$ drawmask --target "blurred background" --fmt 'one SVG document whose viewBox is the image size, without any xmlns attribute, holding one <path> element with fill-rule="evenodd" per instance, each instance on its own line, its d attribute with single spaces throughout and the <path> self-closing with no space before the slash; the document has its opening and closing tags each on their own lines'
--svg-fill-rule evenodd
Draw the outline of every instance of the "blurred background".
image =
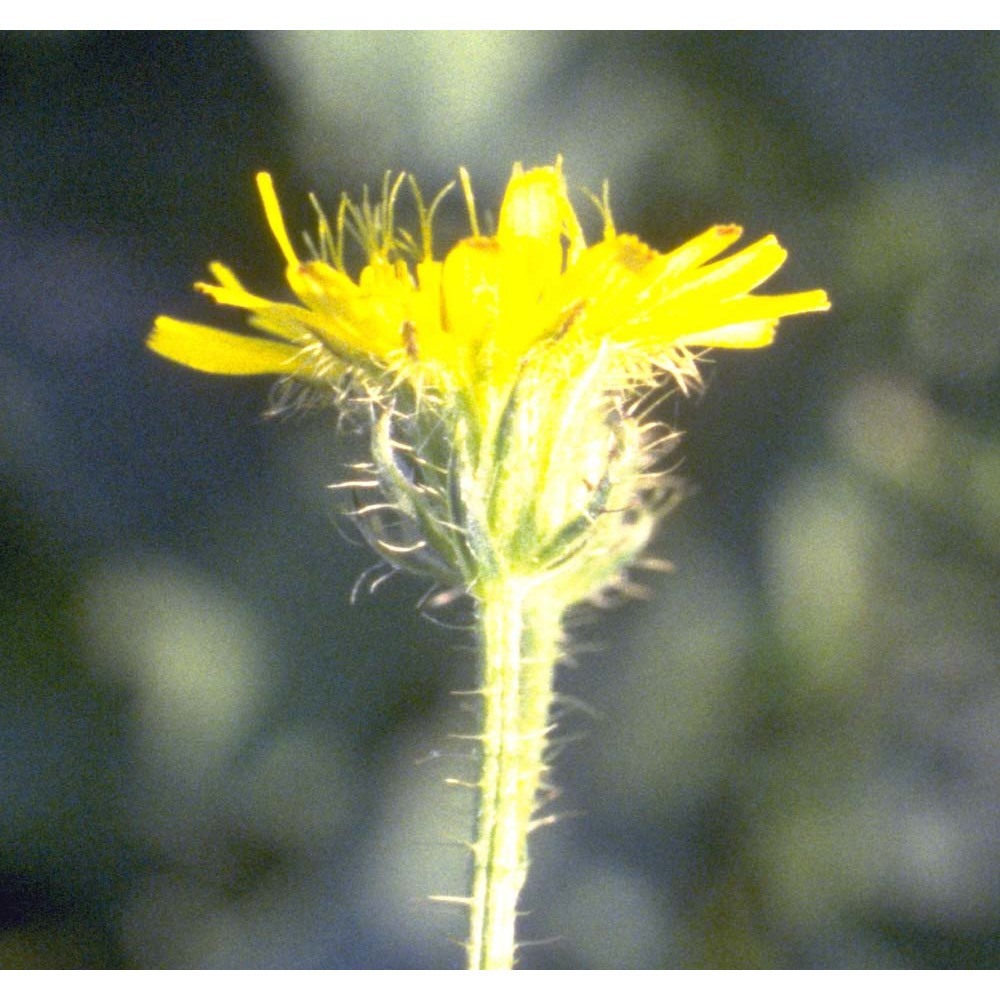
<svg viewBox="0 0 1000 1000">
<path fill-rule="evenodd" d="M 474 725 L 473 705 L 450 692 L 474 687 L 474 654 L 458 607 L 438 626 L 416 611 L 426 585 L 398 577 L 351 605 L 351 589 L 373 557 L 341 532 L 331 492 L 352 452 L 329 410 L 266 421 L 267 382 L 204 377 L 155 358 L 142 344 L 156 313 L 239 325 L 190 290 L 211 259 L 225 260 L 255 291 L 283 298 L 282 264 L 255 197 L 254 171 L 273 171 L 293 231 L 313 228 L 308 191 L 327 204 L 406 168 L 432 193 L 468 166 L 481 208 L 496 208 L 514 160 L 541 165 L 562 152 L 571 188 L 597 190 L 608 177 L 618 226 L 665 250 L 718 222 L 742 222 L 752 237 L 778 232 L 791 258 L 771 290 L 827 288 L 834 311 L 786 321 L 772 350 L 716 356 L 701 397 L 665 400 L 662 414 L 685 431 L 682 469 L 692 489 L 653 547 L 676 571 L 648 578 L 649 598 L 579 616 L 562 690 L 555 771 L 562 821 L 535 834 L 520 964 L 530 968 L 994 967 L 1000 959 L 1000 341 L 998 337 L 998 58 L 996 34 L 142 34 L 0 34 L 0 967 L 124 968 L 459 968 L 463 916 L 424 898 L 464 890 L 472 803 L 442 781 L 470 765 L 467 745 L 448 737 Z M 442 212 L 440 251 L 465 222 L 457 197 Z"/>
</svg>

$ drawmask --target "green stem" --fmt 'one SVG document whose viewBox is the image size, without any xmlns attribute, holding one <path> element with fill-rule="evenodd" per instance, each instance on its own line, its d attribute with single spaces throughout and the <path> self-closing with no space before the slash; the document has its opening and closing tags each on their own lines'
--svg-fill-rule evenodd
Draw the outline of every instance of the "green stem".
<svg viewBox="0 0 1000 1000">
<path fill-rule="evenodd" d="M 474 863 L 467 967 L 474 970 L 511 969 L 514 963 L 517 902 L 528 871 L 527 838 L 532 825 L 539 789 L 546 767 L 544 760 L 554 667 L 559 652 L 561 607 L 552 607 L 547 600 L 539 600 L 544 591 L 522 578 L 498 578 L 480 586 L 479 624 L 483 694 L 482 765 L 476 841 L 473 846 Z"/>
</svg>

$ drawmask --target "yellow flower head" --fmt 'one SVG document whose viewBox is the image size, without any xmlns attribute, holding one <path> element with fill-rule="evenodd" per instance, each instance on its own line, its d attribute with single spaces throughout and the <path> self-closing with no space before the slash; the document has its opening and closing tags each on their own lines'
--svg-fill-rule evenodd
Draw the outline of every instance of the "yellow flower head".
<svg viewBox="0 0 1000 1000">
<path fill-rule="evenodd" d="M 606 195 L 598 205 L 604 222 L 601 240 L 587 245 L 557 160 L 553 166 L 513 170 L 492 236 L 480 233 L 468 174 L 459 172 L 472 230 L 440 260 L 433 255 L 433 219 L 443 191 L 428 207 L 411 181 L 419 229 L 414 236 L 396 224 L 395 209 L 404 177 L 385 182 L 379 204 L 341 202 L 332 225 L 317 205 L 320 238 L 307 259 L 300 258 L 286 229 L 270 175 L 256 177 L 268 222 L 285 260 L 287 282 L 297 302 L 275 302 L 252 294 L 220 263 L 210 265 L 215 282 L 196 285 L 218 303 L 247 310 L 252 333 L 242 334 L 159 316 L 147 343 L 160 355 L 205 372 L 236 375 L 272 374 L 331 388 L 341 400 L 376 401 L 371 484 L 399 515 L 394 521 L 373 513 L 364 526 L 375 548 L 396 563 L 418 552 L 420 567 L 468 584 L 501 563 L 533 572 L 592 562 L 580 591 L 592 589 L 641 549 L 667 490 L 655 487 L 651 456 L 669 435 L 641 421 L 634 399 L 666 373 L 682 387 L 697 380 L 696 353 L 706 348 L 755 348 L 771 343 L 780 317 L 830 308 L 823 290 L 769 296 L 750 294 L 781 267 L 787 254 L 772 235 L 728 256 L 721 256 L 743 233 L 737 225 L 716 225 L 672 252 L 659 254 L 633 235 L 616 233 Z M 347 236 L 353 236 L 368 260 L 354 279 L 345 264 Z M 645 520 L 634 513 L 639 504 L 652 510 Z"/>
<path fill-rule="evenodd" d="M 656 253 L 634 236 L 616 233 L 605 203 L 603 239 L 587 247 L 558 163 L 526 171 L 516 165 L 501 206 L 496 234 L 480 236 L 467 175 L 461 172 L 474 231 L 440 261 L 433 259 L 431 232 L 435 202 L 428 211 L 416 191 L 422 240 L 419 244 L 393 225 L 398 180 L 375 208 L 342 202 L 334 231 L 320 212 L 320 248 L 312 259 L 300 260 L 286 229 L 270 175 L 262 173 L 256 178 L 267 218 L 287 265 L 285 276 L 299 304 L 273 302 L 248 292 L 227 267 L 215 262 L 210 269 L 216 282 L 196 285 L 220 304 L 246 309 L 257 334 L 242 335 L 166 317 L 157 318 L 148 346 L 165 357 L 203 371 L 231 375 L 274 374 L 314 381 L 353 375 L 367 381 L 381 373 L 480 397 L 504 392 L 531 349 L 567 339 L 576 350 L 609 350 L 623 373 L 648 375 L 658 369 L 694 378 L 689 350 L 710 347 L 747 348 L 769 344 L 781 316 L 830 308 L 824 291 L 765 296 L 749 294 L 779 269 L 787 254 L 772 235 L 720 261 L 717 257 L 739 239 L 743 230 L 734 225 L 717 225 L 669 254 Z M 345 229 L 355 233 L 369 259 L 355 281 L 344 267 Z"/>
</svg>

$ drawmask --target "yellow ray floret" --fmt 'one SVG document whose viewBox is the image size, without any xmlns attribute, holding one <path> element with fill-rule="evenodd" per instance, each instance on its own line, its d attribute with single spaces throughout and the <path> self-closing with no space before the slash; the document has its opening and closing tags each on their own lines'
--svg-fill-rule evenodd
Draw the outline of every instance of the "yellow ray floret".
<svg viewBox="0 0 1000 1000">
<path fill-rule="evenodd" d="M 296 359 L 302 351 L 286 342 L 234 334 L 205 325 L 176 320 L 169 317 L 158 317 L 148 340 L 148 347 L 174 361 L 208 373 L 233 375 L 288 374 L 294 372 Z"/>
<path fill-rule="evenodd" d="M 287 232 L 271 177 L 262 172 L 257 179 L 266 218 L 286 263 L 286 280 L 299 304 L 274 302 L 249 293 L 224 265 L 211 265 L 215 283 L 196 286 L 220 304 L 245 309 L 257 333 L 242 335 L 165 317 L 157 318 L 148 342 L 153 350 L 174 361 L 206 372 L 237 375 L 277 374 L 314 382 L 353 376 L 368 384 L 386 377 L 392 385 L 406 379 L 479 398 L 504 393 L 533 350 L 565 341 L 576 351 L 604 352 L 626 372 L 691 371 L 681 363 L 691 348 L 752 348 L 769 344 L 781 317 L 830 308 L 823 290 L 768 296 L 750 294 L 781 267 L 788 254 L 770 235 L 727 257 L 719 257 L 743 235 L 738 225 L 717 225 L 672 252 L 660 254 L 632 235 L 616 233 L 606 207 L 603 239 L 587 247 L 557 160 L 554 166 L 514 171 L 500 209 L 496 235 L 480 235 L 467 174 L 461 173 L 473 231 L 439 261 L 431 256 L 433 204 L 426 210 L 416 188 L 422 248 L 393 225 L 397 181 L 378 206 L 342 204 L 334 230 L 321 215 L 319 259 L 300 259 Z M 343 266 L 345 230 L 356 236 L 369 258 L 355 280 Z"/>
</svg>

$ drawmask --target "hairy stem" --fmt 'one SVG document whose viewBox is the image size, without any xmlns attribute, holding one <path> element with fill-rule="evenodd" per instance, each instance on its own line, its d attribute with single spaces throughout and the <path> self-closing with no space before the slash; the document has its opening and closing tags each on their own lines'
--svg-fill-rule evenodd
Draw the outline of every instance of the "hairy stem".
<svg viewBox="0 0 1000 1000">
<path fill-rule="evenodd" d="M 482 757 L 476 842 L 473 846 L 474 865 L 467 967 L 477 970 L 513 968 L 517 904 L 528 870 L 527 842 L 546 765 L 544 761 L 554 668 L 559 648 L 561 607 L 541 598 L 543 590 L 531 588 L 528 580 L 502 577 L 481 585 L 479 619 L 483 700 Z"/>
</svg>

